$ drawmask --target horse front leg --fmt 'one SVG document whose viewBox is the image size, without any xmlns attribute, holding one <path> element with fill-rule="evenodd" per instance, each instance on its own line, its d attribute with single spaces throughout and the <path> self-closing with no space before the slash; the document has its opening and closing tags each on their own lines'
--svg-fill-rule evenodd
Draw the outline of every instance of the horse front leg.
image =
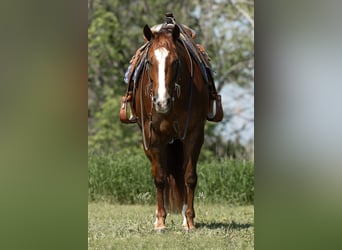
<svg viewBox="0 0 342 250">
<path fill-rule="evenodd" d="M 185 166 L 185 175 L 184 175 L 186 191 L 186 198 L 185 203 L 183 207 L 183 214 L 184 218 L 183 223 L 184 228 L 187 230 L 195 229 L 195 225 L 194 221 L 195 215 L 194 204 L 195 190 L 197 183 L 197 171 L 196 173 L 197 162 L 200 152 L 204 139 L 204 133 L 200 133 L 194 137 L 190 137 L 187 142 L 183 143 L 186 145 L 184 151 L 186 157 Z"/>
<path fill-rule="evenodd" d="M 183 217 L 184 215 L 183 225 L 186 230 L 195 228 L 194 220 L 195 216 L 194 203 L 195 187 L 196 189 L 197 182 L 196 163 L 195 166 L 191 160 L 188 161 L 186 168 L 185 176 L 186 196 L 186 205 L 184 205 L 183 210 Z"/>
<path fill-rule="evenodd" d="M 154 178 L 154 179 L 156 190 L 157 207 L 156 212 L 156 219 L 154 225 L 154 229 L 157 230 L 161 230 L 165 228 L 166 211 L 164 205 L 164 194 L 165 182 L 166 180 L 163 174 L 157 174 Z"/>
<path fill-rule="evenodd" d="M 154 229 L 157 230 L 161 230 L 165 228 L 166 210 L 165 211 L 164 200 L 164 191 L 166 184 L 166 172 L 160 159 L 162 159 L 159 152 L 153 152 L 148 155 L 151 161 L 152 167 L 152 176 L 153 176 L 156 189 L 156 198 L 157 204 L 156 215 L 156 219 L 154 223 Z"/>
</svg>

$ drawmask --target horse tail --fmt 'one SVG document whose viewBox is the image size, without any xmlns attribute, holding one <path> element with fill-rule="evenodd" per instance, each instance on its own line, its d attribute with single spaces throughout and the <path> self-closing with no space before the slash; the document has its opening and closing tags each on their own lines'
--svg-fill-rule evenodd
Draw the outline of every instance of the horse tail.
<svg viewBox="0 0 342 250">
<path fill-rule="evenodd" d="M 183 164 L 184 160 L 183 151 L 183 143 L 179 140 L 175 140 L 172 144 L 168 144 L 167 149 L 167 182 L 166 186 L 164 190 L 164 201 L 167 208 L 173 212 L 181 212 L 182 208 L 185 198 L 185 188 L 184 171 Z"/>
</svg>

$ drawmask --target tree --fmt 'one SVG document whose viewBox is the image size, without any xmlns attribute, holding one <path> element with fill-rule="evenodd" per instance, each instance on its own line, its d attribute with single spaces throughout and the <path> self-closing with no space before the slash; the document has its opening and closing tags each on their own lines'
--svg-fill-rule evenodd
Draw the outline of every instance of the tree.
<svg viewBox="0 0 342 250">
<path fill-rule="evenodd" d="M 206 147 L 215 150 L 215 155 L 234 157 L 243 156 L 252 159 L 254 154 L 253 137 L 243 144 L 249 150 L 242 149 L 241 144 L 241 136 L 250 133 L 246 133 L 254 127 L 254 16 L 254 1 L 238 0 L 223 1 L 211 0 L 196 0 L 197 6 L 194 13 L 198 19 L 200 28 L 199 37 L 201 42 L 205 44 L 212 59 L 212 65 L 215 72 L 215 80 L 217 88 L 222 95 L 225 110 L 225 116 L 223 122 L 218 125 L 212 138 L 206 141 Z M 225 100 L 232 100 L 229 103 Z M 231 144 L 235 144 L 234 148 Z"/>
</svg>

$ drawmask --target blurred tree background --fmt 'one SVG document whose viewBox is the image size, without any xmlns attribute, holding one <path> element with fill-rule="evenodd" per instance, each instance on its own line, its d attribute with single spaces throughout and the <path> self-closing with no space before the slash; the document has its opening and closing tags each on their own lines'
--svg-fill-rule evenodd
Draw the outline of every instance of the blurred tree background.
<svg viewBox="0 0 342 250">
<path fill-rule="evenodd" d="M 117 151 L 124 147 L 141 150 L 141 134 L 136 124 L 121 124 L 119 120 L 119 112 L 121 96 L 125 94 L 126 86 L 123 79 L 130 60 L 135 51 L 144 43 L 142 30 L 145 23 L 151 26 L 164 22 L 164 13 L 172 11 L 178 23 L 186 24 L 197 32 L 196 42 L 203 44 L 211 58 L 217 88 L 222 96 L 225 114 L 224 121 L 220 123 L 207 122 L 206 131 L 206 138 L 201 155 L 202 159 L 228 157 L 249 159 L 253 160 L 254 156 L 254 15 L 254 1 L 238 0 L 183 0 L 177 1 L 157 0 L 88 0 L 88 148 L 92 151 Z"/>
</svg>

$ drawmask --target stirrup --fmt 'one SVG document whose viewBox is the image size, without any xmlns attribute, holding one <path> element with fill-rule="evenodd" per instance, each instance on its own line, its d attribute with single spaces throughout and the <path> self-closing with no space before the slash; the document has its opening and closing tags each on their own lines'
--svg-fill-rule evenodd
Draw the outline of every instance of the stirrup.
<svg viewBox="0 0 342 250">
<path fill-rule="evenodd" d="M 121 98 L 120 121 L 123 123 L 135 123 L 137 122 L 137 118 L 136 116 L 132 114 L 131 109 L 130 110 L 130 116 L 128 119 L 127 112 L 127 102 L 131 102 L 132 100 L 132 96 L 130 95 L 126 95 Z"/>
<path fill-rule="evenodd" d="M 223 117 L 223 112 L 221 100 L 221 95 L 218 95 L 214 94 L 209 97 L 209 111 L 207 116 L 207 120 L 210 121 L 214 122 L 218 122 L 222 121 Z M 215 102 L 215 114 L 214 111 L 214 100 Z"/>
</svg>

